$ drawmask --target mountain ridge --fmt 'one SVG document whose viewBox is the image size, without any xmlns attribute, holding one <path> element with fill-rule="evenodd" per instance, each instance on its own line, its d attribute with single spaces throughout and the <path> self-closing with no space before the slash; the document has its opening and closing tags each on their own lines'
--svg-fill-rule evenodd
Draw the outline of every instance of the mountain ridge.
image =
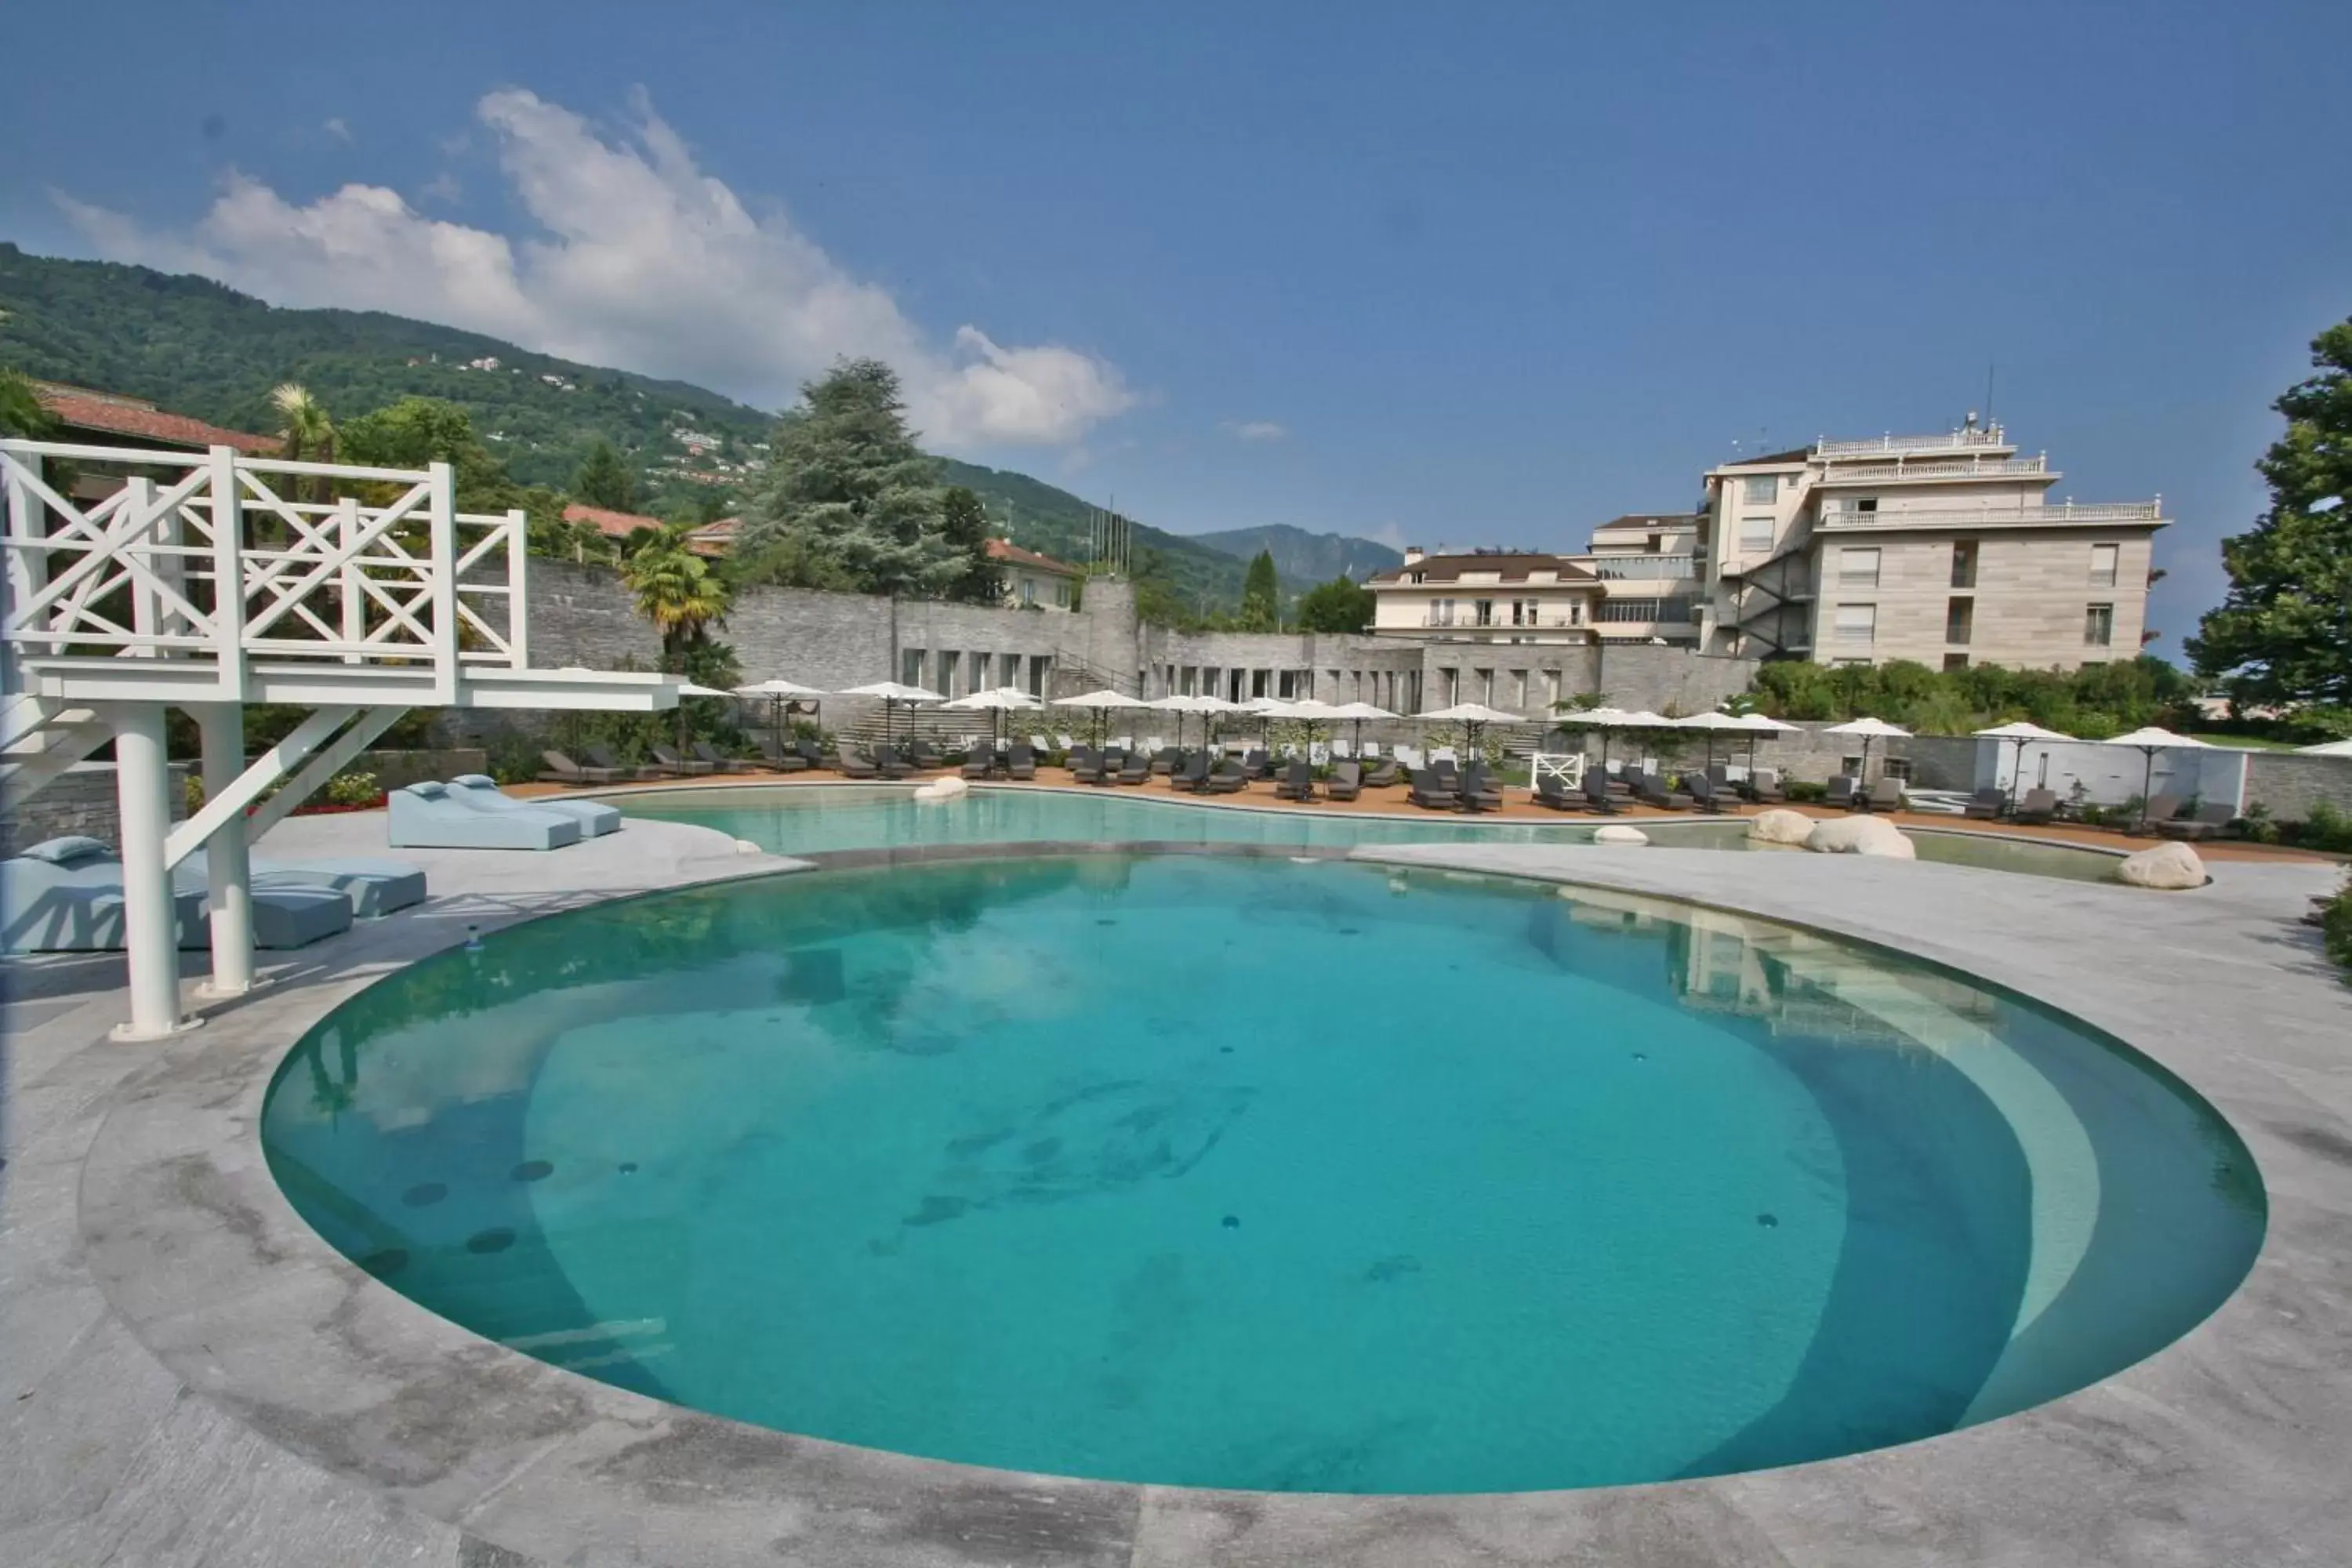
<svg viewBox="0 0 2352 1568">
<path fill-rule="evenodd" d="M 211 279 L 127 264 L 40 257 L 0 240 L 0 363 L 34 376 L 138 397 L 230 428 L 274 429 L 269 391 L 285 381 L 300 381 L 342 418 L 415 395 L 443 399 L 466 408 L 478 432 L 518 482 L 567 489 L 590 447 L 608 441 L 654 492 L 645 505 L 666 508 L 717 487 L 737 495 L 756 472 L 779 416 L 692 384 L 563 359 L 481 333 L 385 312 L 274 306 Z M 1085 554 L 1089 502 L 1025 473 L 936 457 L 943 483 L 970 485 L 1018 544 L 1068 559 Z M 1200 616 L 1237 605 L 1248 555 L 1219 542 L 1253 531 L 1192 536 L 1136 523 L 1139 574 L 1160 577 L 1171 603 Z M 1329 576 L 1284 571 L 1276 564 L 1286 595 Z M 1306 539 L 1330 539 L 1338 551 L 1368 543 L 1274 525 Z"/>
</svg>

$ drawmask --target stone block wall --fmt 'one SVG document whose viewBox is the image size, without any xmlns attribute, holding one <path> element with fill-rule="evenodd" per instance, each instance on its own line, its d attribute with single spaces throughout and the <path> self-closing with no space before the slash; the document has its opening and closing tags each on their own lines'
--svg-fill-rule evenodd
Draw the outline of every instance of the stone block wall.
<svg viewBox="0 0 2352 1568">
<path fill-rule="evenodd" d="M 2352 815 L 2352 758 L 2252 751 L 2246 758 L 2245 802 L 2267 806 L 2273 818 L 2283 821 L 2307 820 L 2314 804 L 2324 801 L 2339 813 Z"/>
<path fill-rule="evenodd" d="M 82 763 L 72 767 L 30 798 L 0 805 L 0 858 L 14 857 L 30 846 L 57 837 L 84 835 L 112 846 L 119 845 L 120 826 L 115 771 L 112 763 Z M 187 765 L 173 764 L 170 795 L 172 820 L 180 821 L 185 815 Z"/>
</svg>

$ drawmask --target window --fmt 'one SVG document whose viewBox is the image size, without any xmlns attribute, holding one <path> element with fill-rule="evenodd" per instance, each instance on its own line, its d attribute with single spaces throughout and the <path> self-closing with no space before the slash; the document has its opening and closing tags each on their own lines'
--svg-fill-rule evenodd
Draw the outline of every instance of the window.
<svg viewBox="0 0 2352 1568">
<path fill-rule="evenodd" d="M 1505 689 L 1506 706 L 1515 710 L 1525 710 L 1529 695 L 1527 669 L 1515 669 L 1508 672 L 1508 680 Z"/>
<path fill-rule="evenodd" d="M 1196 694 L 1199 667 L 1184 666 L 1180 669 L 1180 694 L 1189 696 Z"/>
<path fill-rule="evenodd" d="M 1447 668 L 1440 670 L 1444 700 L 1441 706 L 1454 706 L 1460 701 L 1460 673 L 1458 668 Z"/>
<path fill-rule="evenodd" d="M 1878 587 L 1881 552 L 1877 547 L 1843 548 L 1839 553 L 1839 584 L 1843 587 Z"/>
<path fill-rule="evenodd" d="M 919 687 L 924 684 L 926 651 L 919 648 L 902 649 L 900 678 L 901 684 Z"/>
<path fill-rule="evenodd" d="M 1561 699 L 1561 674 L 1557 668 L 1544 671 L 1545 700 L 1548 707 L 1556 707 Z"/>
<path fill-rule="evenodd" d="M 1835 606 L 1833 626 L 1835 641 L 1847 643 L 1869 643 L 1874 640 L 1875 604 L 1841 604 Z"/>
<path fill-rule="evenodd" d="M 1024 577 L 1019 584 L 1019 603 L 1025 607 L 1034 606 L 1037 601 L 1037 582 L 1034 578 Z"/>
<path fill-rule="evenodd" d="M 1480 626 L 1490 626 L 1495 625 L 1495 601 L 1487 599 L 1474 600 L 1475 624 Z"/>
<path fill-rule="evenodd" d="M 1977 541 L 1961 541 L 1954 542 L 1950 578 L 1950 587 L 1973 589 L 1976 585 L 1979 545 Z"/>
<path fill-rule="evenodd" d="M 1056 583 L 1055 598 L 1056 606 L 1063 609 L 1069 609 L 1073 604 L 1073 585 L 1065 579 Z"/>
<path fill-rule="evenodd" d="M 1864 758 L 1861 753 L 1844 755 L 1840 758 L 1840 773 L 1844 776 L 1858 778 L 1862 775 Z"/>
<path fill-rule="evenodd" d="M 1052 662 L 1051 656 L 1034 655 L 1030 658 L 1030 668 L 1028 689 L 1032 696 L 1042 698 L 1045 692 Z"/>
<path fill-rule="evenodd" d="M 2084 642 L 2086 646 L 2107 647 L 2113 642 L 2114 607 L 2112 604 L 2095 604 L 2087 606 L 2084 626 Z"/>
<path fill-rule="evenodd" d="M 1779 477 L 1772 475 L 1747 476 L 1743 480 L 1743 505 L 1769 505 L 1777 501 Z"/>
<path fill-rule="evenodd" d="M 1944 640 L 1948 645 L 1967 646 L 1972 638 L 1973 600 L 1969 597 L 1953 597 L 1948 601 L 1946 630 Z"/>
<path fill-rule="evenodd" d="M 1294 675 L 1290 670 L 1283 670 L 1278 673 L 1276 697 L 1284 700 L 1293 700 L 1297 692 Z"/>
<path fill-rule="evenodd" d="M 2090 584 L 2095 587 L 2112 587 L 2116 584 L 2119 557 L 2119 545 L 2112 543 L 2101 543 L 2092 545 Z"/>
<path fill-rule="evenodd" d="M 1490 668 L 1475 668 L 1472 671 L 1474 679 L 1475 700 L 1491 706 L 1495 698 L 1495 671 Z"/>
<path fill-rule="evenodd" d="M 1906 757 L 1887 756 L 1882 760 L 1882 777 L 1907 783 L 1911 776 L 1911 760 Z"/>
<path fill-rule="evenodd" d="M 1739 546 L 1742 553 L 1759 553 L 1769 552 L 1772 547 L 1775 530 L 1774 519 L 1769 517 L 1748 517 L 1741 519 Z"/>
<path fill-rule="evenodd" d="M 1963 670 L 1969 668 L 1969 656 L 1965 653 L 1948 653 L 1943 656 L 1942 668 L 1947 672 Z"/>
<path fill-rule="evenodd" d="M 984 652 L 976 652 L 971 655 L 971 690 L 975 691 L 984 690 L 989 687 L 992 669 L 992 656 Z"/>
<path fill-rule="evenodd" d="M 1449 626 L 1454 624 L 1454 601 L 1448 599 L 1432 599 L 1429 603 L 1428 625 L 1439 626 Z"/>
<path fill-rule="evenodd" d="M 959 671 L 961 655 L 953 651 L 942 651 L 937 656 L 938 690 L 944 696 L 957 696 L 955 684 Z"/>
</svg>

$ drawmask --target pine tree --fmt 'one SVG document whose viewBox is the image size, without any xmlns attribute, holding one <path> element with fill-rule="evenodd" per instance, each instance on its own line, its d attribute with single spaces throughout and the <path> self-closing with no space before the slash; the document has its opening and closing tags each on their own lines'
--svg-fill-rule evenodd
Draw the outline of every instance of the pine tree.
<svg viewBox="0 0 2352 1568">
<path fill-rule="evenodd" d="M 819 381 L 803 385 L 804 406 L 780 426 L 772 444 L 770 483 L 748 520 L 740 548 L 749 562 L 788 553 L 788 542 L 803 559 L 835 562 L 862 592 L 929 598 L 945 592 L 968 570 L 968 557 L 946 536 L 932 462 L 919 451 L 905 424 L 897 374 L 880 361 L 843 361 Z"/>
<path fill-rule="evenodd" d="M 1238 628 L 1244 631 L 1273 631 L 1278 629 L 1279 591 L 1277 574 L 1270 551 L 1262 550 L 1251 562 L 1244 582 L 1238 618 Z"/>
<path fill-rule="evenodd" d="M 2330 327 L 2312 343 L 2313 364 L 2321 372 L 2284 393 L 2273 405 L 2288 420 L 2287 430 L 2256 466 L 2272 489 L 2273 505 L 2250 531 L 2224 540 L 2221 549 L 2231 585 L 2223 605 L 2207 614 L 2186 647 L 2202 675 L 2223 677 L 2233 699 L 2242 702 L 2299 703 L 2352 707 L 2352 320 Z"/>
<path fill-rule="evenodd" d="M 572 491 L 577 499 L 588 505 L 622 512 L 633 512 L 637 505 L 634 477 L 610 442 L 600 439 L 590 450 L 575 479 Z"/>
<path fill-rule="evenodd" d="M 962 569 L 944 595 L 951 601 L 983 605 L 995 604 L 1003 597 L 1005 582 L 1003 566 L 987 552 L 990 539 L 984 506 L 979 495 L 965 486 L 953 486 L 942 492 L 940 506 L 942 534 L 959 554 Z"/>
</svg>

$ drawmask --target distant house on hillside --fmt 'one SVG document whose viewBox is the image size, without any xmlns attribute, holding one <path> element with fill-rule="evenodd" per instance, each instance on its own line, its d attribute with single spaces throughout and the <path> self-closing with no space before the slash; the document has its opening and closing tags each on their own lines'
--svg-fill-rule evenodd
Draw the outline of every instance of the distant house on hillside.
<svg viewBox="0 0 2352 1568">
<path fill-rule="evenodd" d="M 1079 567 L 1014 545 L 1009 540 L 992 539 L 986 543 L 987 554 L 1004 570 L 1004 603 L 1018 607 L 1069 611 L 1074 605 L 1076 584 L 1086 575 Z"/>
<path fill-rule="evenodd" d="M 604 536 L 617 542 L 624 541 L 638 530 L 658 530 L 666 525 L 662 519 L 572 502 L 564 508 L 563 518 L 566 522 L 589 526 Z"/>
</svg>

